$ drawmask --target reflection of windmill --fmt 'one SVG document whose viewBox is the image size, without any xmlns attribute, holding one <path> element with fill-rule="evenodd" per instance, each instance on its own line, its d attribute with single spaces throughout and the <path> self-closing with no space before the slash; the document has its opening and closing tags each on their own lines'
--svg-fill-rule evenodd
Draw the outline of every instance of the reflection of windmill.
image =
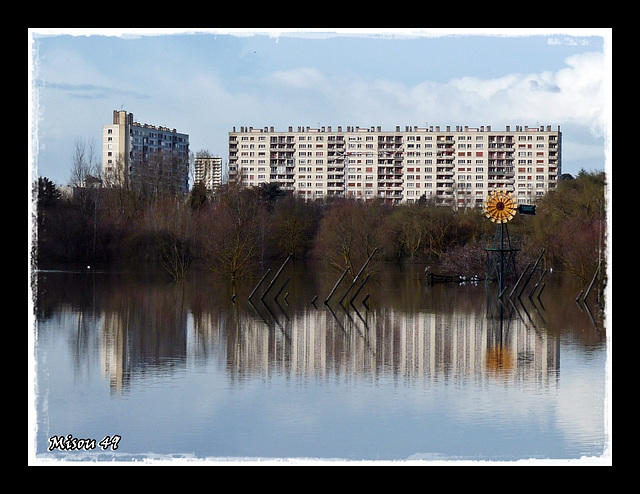
<svg viewBox="0 0 640 494">
<path fill-rule="evenodd" d="M 518 209 L 510 193 L 501 190 L 491 192 L 485 202 L 485 215 L 493 222 L 498 224 L 492 241 L 486 241 L 484 249 L 487 253 L 487 280 L 496 279 L 498 283 L 498 294 L 502 294 L 506 286 L 506 280 L 517 277 L 515 254 L 521 249 L 518 242 L 512 241 L 508 231 L 507 223 L 514 218 Z"/>
</svg>

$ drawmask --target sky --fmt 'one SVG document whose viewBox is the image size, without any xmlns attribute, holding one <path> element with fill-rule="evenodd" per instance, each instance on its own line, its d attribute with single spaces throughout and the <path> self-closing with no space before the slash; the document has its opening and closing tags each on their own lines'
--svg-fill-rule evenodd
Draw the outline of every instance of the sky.
<svg viewBox="0 0 640 494">
<path fill-rule="evenodd" d="M 507 125 L 550 126 L 563 132 L 563 172 L 575 175 L 581 170 L 610 172 L 611 126 L 612 30 L 591 28 L 494 30 L 366 29 L 235 29 L 68 29 L 30 28 L 29 33 L 29 184 L 37 176 L 48 178 L 58 185 L 68 184 L 76 142 L 93 143 L 101 160 L 103 125 L 112 123 L 113 110 L 127 110 L 140 123 L 166 126 L 189 135 L 191 152 L 207 151 L 228 161 L 228 134 L 235 126 L 272 127 L 277 131 L 286 131 L 289 126 L 381 126 L 383 130 L 394 130 L 396 126 L 488 126 L 502 130 Z"/>
</svg>

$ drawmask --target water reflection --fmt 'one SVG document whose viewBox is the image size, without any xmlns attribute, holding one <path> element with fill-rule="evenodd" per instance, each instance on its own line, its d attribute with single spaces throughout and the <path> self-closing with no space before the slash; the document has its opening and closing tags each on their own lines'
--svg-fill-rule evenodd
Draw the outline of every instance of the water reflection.
<svg viewBox="0 0 640 494">
<path fill-rule="evenodd" d="M 408 312 L 385 306 L 374 310 L 326 306 L 320 309 L 306 308 L 289 315 L 285 311 L 279 318 L 271 310 L 272 324 L 265 318 L 252 318 L 249 313 L 239 320 L 227 343 L 234 350 L 227 352 L 229 374 L 268 376 L 278 372 L 288 376 L 377 380 L 382 377 L 395 379 L 406 383 L 444 381 L 464 382 L 491 379 L 530 381 L 547 385 L 554 382 L 559 362 L 559 337 L 534 330 L 519 319 L 493 319 L 480 312 L 453 311 L 449 313 Z M 203 324 L 196 322 L 198 334 L 213 335 L 223 325 L 210 320 Z"/>
<path fill-rule="evenodd" d="M 571 458 L 602 453 L 604 441 L 603 423 L 605 334 L 601 317 L 573 301 L 578 290 L 548 278 L 542 299 L 500 300 L 481 284 L 426 285 L 421 267 L 384 266 L 345 298 L 346 285 L 340 285 L 328 303 L 323 303 L 340 274 L 317 266 L 291 263 L 266 297 L 262 288 L 250 297 L 258 278 L 234 286 L 207 273 L 195 272 L 185 284 L 168 283 L 158 271 L 42 271 L 38 273 L 36 313 L 38 455 L 47 455 L 48 436 L 67 434 L 89 438 L 118 433 L 122 438 L 119 455 L 192 453 L 198 457 L 306 457 L 363 459 L 443 458 Z"/>
<path fill-rule="evenodd" d="M 187 313 L 182 286 L 149 285 L 146 290 L 137 290 L 123 291 L 114 295 L 114 300 L 110 301 L 111 309 L 105 309 L 102 315 L 101 363 L 104 374 L 109 377 L 110 386 L 113 392 L 119 393 L 128 388 L 132 377 L 144 378 L 150 375 L 155 376 L 172 372 L 186 364 L 187 326 Z"/>
<path fill-rule="evenodd" d="M 405 383 L 464 382 L 481 383 L 486 380 L 540 386 L 555 386 L 558 374 L 560 358 L 560 332 L 553 328 L 567 308 L 549 313 L 541 303 L 501 302 L 481 286 L 427 286 L 415 275 L 383 277 L 371 289 L 375 294 L 363 305 L 364 292 L 354 303 L 316 303 L 313 296 L 329 287 L 320 274 L 311 278 L 308 271 L 291 279 L 286 297 L 247 299 L 248 287 L 239 287 L 235 298 L 231 298 L 232 289 L 203 274 L 188 284 L 170 284 L 151 274 L 132 276 L 110 273 L 65 273 L 43 272 L 39 278 L 38 314 L 40 320 L 70 304 L 77 319 L 74 353 L 77 366 L 92 355 L 83 344 L 91 333 L 98 335 L 101 370 L 114 394 L 126 393 L 133 380 L 158 377 L 184 370 L 187 364 L 202 365 L 214 359 L 223 363 L 230 382 L 281 375 L 297 379 L 392 380 Z M 603 335 L 590 331 L 591 338 L 603 341 Z"/>
</svg>

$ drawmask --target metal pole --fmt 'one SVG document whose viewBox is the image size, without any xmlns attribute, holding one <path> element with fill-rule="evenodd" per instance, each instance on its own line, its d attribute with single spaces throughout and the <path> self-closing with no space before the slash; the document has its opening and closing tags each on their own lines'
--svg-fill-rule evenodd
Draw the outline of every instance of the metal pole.
<svg viewBox="0 0 640 494">
<path fill-rule="evenodd" d="M 501 223 L 500 236 L 500 266 L 499 283 L 499 287 L 498 292 L 501 296 L 504 290 L 504 230 L 506 223 Z"/>
</svg>

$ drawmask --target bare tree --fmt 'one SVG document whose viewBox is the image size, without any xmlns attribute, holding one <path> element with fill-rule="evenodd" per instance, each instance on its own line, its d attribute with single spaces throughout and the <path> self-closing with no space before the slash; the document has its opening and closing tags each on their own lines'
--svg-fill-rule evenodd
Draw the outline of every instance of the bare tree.
<svg viewBox="0 0 640 494">
<path fill-rule="evenodd" d="M 78 187 L 83 187 L 87 185 L 87 179 L 90 177 L 100 178 L 101 173 L 99 161 L 97 154 L 95 140 L 88 140 L 77 138 L 75 142 L 75 147 L 72 159 L 72 165 L 70 175 L 69 183 Z"/>
<path fill-rule="evenodd" d="M 117 158 L 114 166 L 104 170 L 103 175 L 103 182 L 105 187 L 120 188 L 130 188 L 130 179 L 127 167 L 126 157 L 121 153 Z"/>
<path fill-rule="evenodd" d="M 172 195 L 186 193 L 188 183 L 189 163 L 178 154 L 173 152 L 152 151 L 141 161 L 135 163 L 130 171 L 132 186 L 146 203 L 151 203 L 163 194 L 168 193 Z"/>
<path fill-rule="evenodd" d="M 233 280 L 237 279 L 251 271 L 259 256 L 259 249 L 263 242 L 262 234 L 265 211 L 263 202 L 256 190 L 244 189 L 239 186 L 232 186 L 225 191 L 215 203 L 210 204 L 209 209 L 205 214 L 200 215 L 200 236 L 202 243 L 202 252 L 204 264 L 208 269 L 226 274 Z"/>
<path fill-rule="evenodd" d="M 189 207 L 184 201 L 176 197 L 166 196 L 158 201 L 153 212 L 149 210 L 150 214 L 157 216 L 157 220 L 160 261 L 166 272 L 176 281 L 183 281 L 190 271 L 194 260 L 194 255 L 192 243 L 191 216 Z"/>
<path fill-rule="evenodd" d="M 355 276 L 360 266 L 376 251 L 382 252 L 384 248 L 384 230 L 385 218 L 390 210 L 384 204 L 377 202 L 367 203 L 349 200 L 344 200 L 334 203 L 321 220 L 316 239 L 316 254 L 328 261 L 330 265 L 340 270 L 349 269 L 351 276 Z"/>
<path fill-rule="evenodd" d="M 75 186 L 74 200 L 78 206 L 78 211 L 82 219 L 81 223 L 81 237 L 83 241 L 85 258 L 90 261 L 95 255 L 98 224 L 98 205 L 99 201 L 98 188 L 94 188 L 96 180 L 100 182 L 100 168 L 97 156 L 95 141 L 77 138 L 75 142 L 75 148 L 73 156 L 69 183 Z"/>
</svg>

